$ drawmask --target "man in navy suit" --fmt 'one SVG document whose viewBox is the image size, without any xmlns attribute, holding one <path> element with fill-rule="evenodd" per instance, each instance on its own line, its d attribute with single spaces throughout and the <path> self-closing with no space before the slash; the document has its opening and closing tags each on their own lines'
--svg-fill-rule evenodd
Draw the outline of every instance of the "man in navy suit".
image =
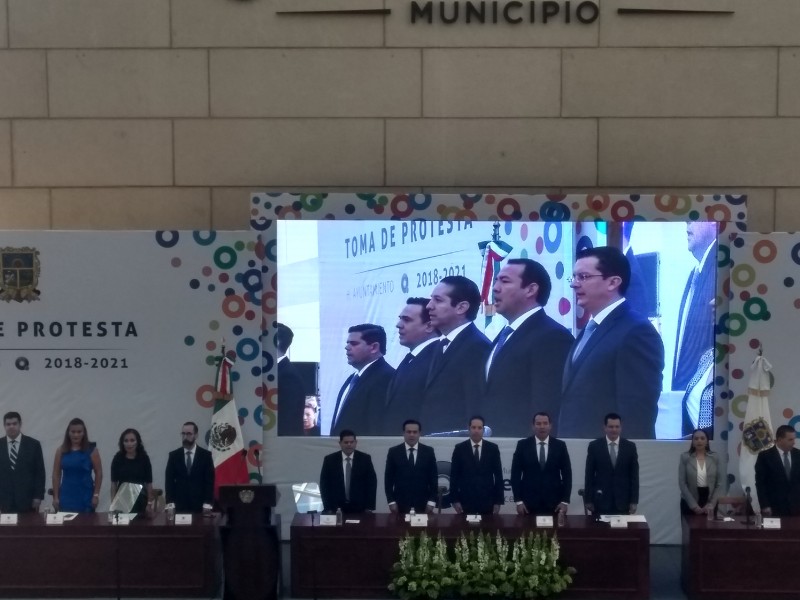
<svg viewBox="0 0 800 600">
<path fill-rule="evenodd" d="M 388 387 L 385 410 L 382 417 L 382 427 L 379 433 L 387 436 L 395 433 L 397 424 L 409 418 L 419 419 L 426 382 L 439 333 L 433 326 L 427 308 L 428 298 L 408 298 L 398 317 L 397 327 L 400 344 L 409 351 L 398 366 Z"/>
<path fill-rule="evenodd" d="M 278 434 L 299 436 L 304 434 L 303 421 L 306 395 L 302 379 L 286 354 L 293 340 L 294 334 L 288 326 L 278 323 L 275 339 L 275 343 L 278 356 Z"/>
<path fill-rule="evenodd" d="M 485 361 L 492 343 L 473 324 L 481 304 L 480 293 L 475 283 L 463 276 L 449 276 L 442 279 L 434 288 L 427 306 L 432 324 L 442 335 L 435 349 L 426 383 L 425 394 L 421 411 L 422 418 L 431 433 L 459 430 L 478 409 L 484 382 Z"/>
<path fill-rule="evenodd" d="M 357 450 L 357 440 L 355 432 L 343 429 L 339 436 L 340 451 L 325 456 L 320 475 L 320 491 L 325 511 L 334 512 L 340 508 L 344 514 L 354 514 L 375 510 L 377 481 L 376 475 L 370 455 Z"/>
<path fill-rule="evenodd" d="M 167 506 L 172 505 L 177 512 L 184 512 L 195 513 L 209 511 L 213 508 L 215 471 L 211 452 L 198 446 L 196 442 L 198 427 L 194 422 L 187 422 L 181 427 L 182 447 L 169 453 L 165 474 L 165 493 Z"/>
<path fill-rule="evenodd" d="M 786 425 L 782 425 L 777 428 L 775 444 L 771 449 L 760 452 L 756 460 L 755 471 L 757 496 L 762 515 L 779 517 L 800 515 L 800 451 L 795 448 L 796 433 L 793 427 Z"/>
<path fill-rule="evenodd" d="M 482 409 L 495 435 L 520 437 L 528 434 L 527 418 L 536 411 L 557 414 L 560 406 L 562 375 L 574 338 L 568 330 L 543 312 L 551 291 L 551 280 L 545 268 L 537 262 L 529 259 L 509 259 L 500 271 L 493 286 L 494 299 L 497 312 L 507 320 L 509 324 L 497 335 L 485 366 L 486 376 Z"/>
<path fill-rule="evenodd" d="M 381 428 L 381 416 L 385 408 L 387 389 L 395 371 L 384 359 L 386 351 L 386 332 L 381 326 L 370 324 L 363 324 L 350 327 L 345 348 L 348 363 L 357 371 L 346 379 L 339 392 L 335 406 L 331 429 L 331 435 L 337 435 L 344 429 L 363 432 L 368 435 L 379 432 Z"/>
<path fill-rule="evenodd" d="M 21 433 L 21 415 L 17 412 L 9 412 L 4 415 L 3 420 L 6 435 L 0 439 L 0 512 L 9 513 L 36 512 L 44 496 L 45 472 L 42 450 L 39 441 Z"/>
<path fill-rule="evenodd" d="M 592 424 L 600 421 L 607 411 L 626 414 L 626 428 L 633 439 L 655 439 L 655 429 L 664 363 L 664 348 L 662 340 L 648 319 L 630 309 L 624 297 L 630 278 L 630 265 L 620 250 L 612 247 L 597 247 L 579 251 L 570 283 L 578 305 L 592 317 L 576 340 L 564 369 L 558 431 L 563 438 L 591 438 L 594 430 Z"/>
<path fill-rule="evenodd" d="M 499 446 L 484 439 L 484 419 L 480 416 L 473 416 L 469 422 L 469 439 L 457 444 L 454 448 L 451 461 L 450 488 L 450 498 L 456 513 L 477 514 L 498 514 L 504 502 L 503 474 Z"/>
<path fill-rule="evenodd" d="M 588 447 L 586 461 L 584 495 L 586 506 L 589 511 L 604 514 L 634 514 L 637 508 L 639 495 L 639 469 L 637 448 L 634 443 L 621 437 L 622 425 L 620 416 L 615 413 L 609 413 L 604 420 L 605 437 L 591 441 Z"/>
<path fill-rule="evenodd" d="M 518 514 L 552 515 L 557 512 L 566 513 L 571 496 L 572 478 L 571 463 L 566 445 L 563 441 L 550 436 L 551 428 L 550 415 L 540 411 L 532 419 L 533 436 L 518 441 L 512 460 L 511 483 Z"/>
<path fill-rule="evenodd" d="M 687 224 L 688 249 L 697 261 L 697 265 L 688 276 L 681 301 L 678 319 L 671 390 L 685 391 L 701 365 L 703 354 L 714 348 L 714 336 L 716 285 L 716 245 L 717 224 L 713 222 L 692 222 Z M 686 394 L 682 403 L 682 435 L 689 435 L 697 428 L 713 431 L 713 398 L 708 402 L 702 402 L 699 394 Z"/>
<path fill-rule="evenodd" d="M 412 507 L 418 513 L 426 512 L 432 513 L 436 505 L 438 486 L 438 472 L 435 454 L 432 447 L 418 443 L 423 428 L 418 421 L 410 419 L 403 423 L 404 443 L 390 448 L 387 453 L 384 477 L 385 492 L 390 511 L 394 513 L 408 513 Z"/>
</svg>

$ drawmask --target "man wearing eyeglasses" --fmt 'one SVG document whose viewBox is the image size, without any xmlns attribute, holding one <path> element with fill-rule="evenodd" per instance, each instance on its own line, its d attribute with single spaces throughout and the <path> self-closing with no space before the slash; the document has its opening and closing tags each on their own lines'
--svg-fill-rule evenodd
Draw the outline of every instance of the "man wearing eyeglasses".
<svg viewBox="0 0 800 600">
<path fill-rule="evenodd" d="M 170 452 L 165 473 L 165 491 L 167 508 L 172 508 L 179 513 L 207 513 L 211 511 L 213 501 L 215 472 L 211 452 L 198 446 L 196 442 L 199 427 L 193 422 L 185 422 L 181 429 L 182 447 Z"/>
<path fill-rule="evenodd" d="M 578 254 L 570 284 L 575 293 L 575 303 L 592 317 L 576 340 L 565 365 L 562 387 L 562 401 L 558 424 L 559 436 L 565 438 L 591 438 L 596 424 L 609 412 L 624 414 L 626 418 L 626 429 L 630 437 L 636 439 L 654 439 L 664 363 L 664 348 L 661 338 L 647 318 L 631 309 L 624 296 L 630 281 L 630 265 L 620 250 L 612 247 L 599 247 L 582 250 Z"/>
</svg>

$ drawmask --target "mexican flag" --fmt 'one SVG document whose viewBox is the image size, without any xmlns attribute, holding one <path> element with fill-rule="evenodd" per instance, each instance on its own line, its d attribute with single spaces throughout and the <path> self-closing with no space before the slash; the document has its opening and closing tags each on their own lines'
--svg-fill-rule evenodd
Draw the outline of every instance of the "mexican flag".
<svg viewBox="0 0 800 600">
<path fill-rule="evenodd" d="M 232 391 L 231 371 L 234 363 L 226 354 L 223 346 L 218 362 L 215 384 L 216 398 L 211 423 L 209 442 L 215 469 L 215 497 L 217 497 L 219 485 L 250 483 L 242 434 L 235 402 Z"/>
</svg>

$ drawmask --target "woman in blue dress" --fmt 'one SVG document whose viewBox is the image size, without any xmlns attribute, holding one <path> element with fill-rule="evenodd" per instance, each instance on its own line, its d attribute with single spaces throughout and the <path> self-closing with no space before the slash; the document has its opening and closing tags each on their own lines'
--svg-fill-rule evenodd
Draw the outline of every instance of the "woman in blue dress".
<svg viewBox="0 0 800 600">
<path fill-rule="evenodd" d="M 102 469 L 100 457 L 95 444 L 89 441 L 85 424 L 81 419 L 75 418 L 70 421 L 66 430 L 63 443 L 56 451 L 53 473 L 53 503 L 55 511 L 72 512 L 93 512 L 97 506 L 102 482 Z"/>
</svg>

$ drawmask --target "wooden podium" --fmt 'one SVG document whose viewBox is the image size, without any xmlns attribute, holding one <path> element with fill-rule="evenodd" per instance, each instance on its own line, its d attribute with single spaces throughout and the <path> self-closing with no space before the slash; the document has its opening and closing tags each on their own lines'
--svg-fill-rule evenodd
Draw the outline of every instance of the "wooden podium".
<svg viewBox="0 0 800 600">
<path fill-rule="evenodd" d="M 272 517 L 272 509 L 276 504 L 276 489 L 274 485 L 227 485 L 219 487 L 219 504 L 226 518 L 221 530 L 224 576 L 224 587 L 223 600 L 276 600 L 278 596 L 278 586 L 280 570 L 280 525 L 278 516 Z"/>
</svg>

